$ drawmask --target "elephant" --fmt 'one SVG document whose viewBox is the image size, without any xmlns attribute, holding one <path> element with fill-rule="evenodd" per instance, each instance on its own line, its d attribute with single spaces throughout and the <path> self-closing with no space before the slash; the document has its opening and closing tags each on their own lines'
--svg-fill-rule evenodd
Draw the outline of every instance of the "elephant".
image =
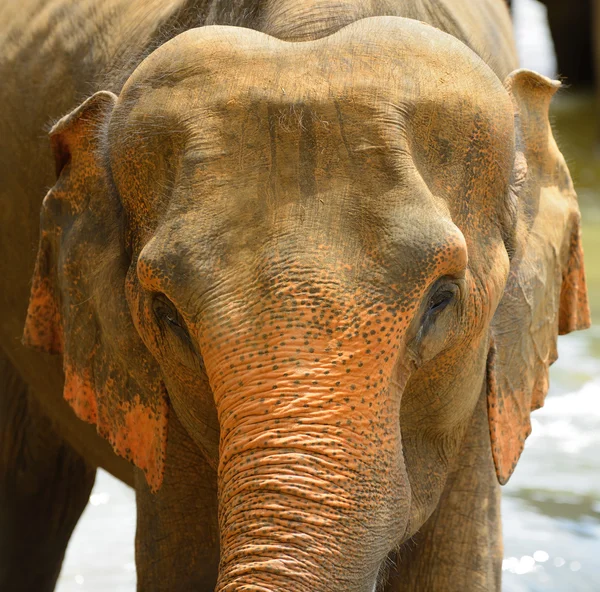
<svg viewBox="0 0 600 592">
<path fill-rule="evenodd" d="M 137 507 L 136 557 L 138 591 L 298 591 L 501 590 L 500 486 L 510 478 L 530 430 L 530 411 L 543 405 L 558 335 L 589 326 L 577 194 L 548 122 L 548 107 L 560 83 L 519 68 L 505 0 L 345 0 L 83 0 L 23 0 L 2 5 L 0 116 L 2 203 L 0 218 L 1 377 L 0 588 L 53 591 L 69 537 L 86 503 L 99 466 L 135 488 Z"/>
</svg>

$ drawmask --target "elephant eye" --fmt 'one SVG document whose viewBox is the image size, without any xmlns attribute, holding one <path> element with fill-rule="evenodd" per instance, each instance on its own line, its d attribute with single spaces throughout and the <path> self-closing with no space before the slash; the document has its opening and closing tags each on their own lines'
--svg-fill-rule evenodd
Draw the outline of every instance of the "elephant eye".
<svg viewBox="0 0 600 592">
<path fill-rule="evenodd" d="M 186 341 L 191 342 L 191 338 L 187 329 L 185 322 L 173 303 L 168 298 L 162 294 L 159 294 L 155 296 L 152 304 L 154 313 L 158 321 L 168 326 L 173 331 Z"/>
<path fill-rule="evenodd" d="M 438 314 L 443 311 L 446 307 L 452 303 L 459 291 L 458 285 L 454 283 L 448 282 L 439 286 L 432 294 L 429 299 L 428 305 L 423 320 L 433 319 Z"/>
</svg>

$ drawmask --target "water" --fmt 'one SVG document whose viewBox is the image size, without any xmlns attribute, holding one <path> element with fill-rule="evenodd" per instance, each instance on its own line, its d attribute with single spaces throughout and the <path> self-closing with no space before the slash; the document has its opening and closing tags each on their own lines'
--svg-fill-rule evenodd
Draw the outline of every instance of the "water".
<svg viewBox="0 0 600 592">
<path fill-rule="evenodd" d="M 134 554 L 134 541 L 136 519 L 135 492 L 130 488 L 103 471 L 99 470 L 89 503 L 76 527 L 70 542 L 57 587 L 57 592 L 136 592 L 136 580 Z"/>
<path fill-rule="evenodd" d="M 505 550 L 503 569 L 504 592 L 596 592 L 600 590 L 600 327 L 559 338 L 559 360 L 551 369 L 551 389 L 544 408 L 533 414 L 533 431 L 516 471 L 503 492 L 503 519 Z M 133 491 L 100 470 L 91 500 L 75 530 L 57 587 L 58 592 L 133 592 L 136 587 L 133 543 L 135 530 L 135 497 Z M 592 96 L 565 90 L 553 107 L 556 135 L 569 164 L 580 198 L 584 224 L 584 243 L 588 282 L 593 315 L 600 319 L 600 200 L 596 194 L 600 183 L 600 161 L 594 156 L 597 128 L 597 114 Z M 544 25 L 544 9 L 532 0 L 515 1 L 517 34 L 524 65 L 550 76 L 554 75 L 556 67 L 547 30 Z"/>
<path fill-rule="evenodd" d="M 560 339 L 560 359 L 552 370 L 552 388 L 544 407 L 533 414 L 533 430 L 515 474 L 503 491 L 503 515 L 505 548 L 504 573 L 504 590 L 508 592 L 558 591 L 579 592 L 600 590 L 600 365 L 597 356 L 600 351 L 600 326 L 586 333 L 566 336 Z"/>
</svg>

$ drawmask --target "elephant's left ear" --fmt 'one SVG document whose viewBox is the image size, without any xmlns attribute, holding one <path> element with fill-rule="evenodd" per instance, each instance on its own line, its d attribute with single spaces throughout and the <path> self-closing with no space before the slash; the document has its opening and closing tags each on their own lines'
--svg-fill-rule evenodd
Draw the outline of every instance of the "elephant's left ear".
<svg viewBox="0 0 600 592">
<path fill-rule="evenodd" d="M 583 263 L 579 212 L 576 196 L 567 166 L 554 140 L 548 118 L 550 100 L 561 84 L 529 71 L 519 70 L 509 75 L 505 83 L 514 105 L 517 155 L 513 177 L 512 198 L 516 204 L 516 223 L 511 248 L 511 266 L 504 294 L 493 319 L 490 354 L 488 361 L 488 411 L 493 456 L 499 483 L 506 483 L 513 471 L 523 449 L 525 440 L 531 431 L 530 412 L 542 406 L 547 392 L 549 367 L 557 358 L 556 340 L 558 335 L 589 327 L 590 319 Z"/>
</svg>

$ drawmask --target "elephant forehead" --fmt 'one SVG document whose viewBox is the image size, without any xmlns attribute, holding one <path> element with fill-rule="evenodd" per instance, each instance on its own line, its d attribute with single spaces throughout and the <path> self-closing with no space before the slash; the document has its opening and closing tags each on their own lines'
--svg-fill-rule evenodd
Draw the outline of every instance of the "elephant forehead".
<svg viewBox="0 0 600 592">
<path fill-rule="evenodd" d="M 250 87 L 254 81 L 263 82 L 263 90 L 305 95 L 308 89 L 315 95 L 328 92 L 338 86 L 354 86 L 364 80 L 376 80 L 382 88 L 388 84 L 400 91 L 412 79 L 419 93 L 454 87 L 484 101 L 504 89 L 495 74 L 477 55 L 458 39 L 424 23 L 399 17 L 375 17 L 360 20 L 327 37 L 307 42 L 286 42 L 250 29 L 216 26 L 192 29 L 177 36 L 157 49 L 141 63 L 124 86 L 123 93 L 129 95 L 163 87 L 174 88 L 190 85 L 197 91 L 203 86 L 211 92 L 222 86 L 235 95 L 236 87 Z M 287 82 L 287 88 L 282 89 L 278 83 Z"/>
<path fill-rule="evenodd" d="M 115 134 L 124 122 L 136 127 L 143 123 L 158 125 L 162 122 L 203 125 L 195 116 L 209 117 L 225 105 L 240 103 L 249 106 L 264 104 L 286 107 L 343 100 L 363 106 L 388 106 L 387 112 L 395 110 L 409 117 L 413 108 L 423 103 L 450 114 L 457 129 L 469 121 L 475 111 L 492 126 L 500 127 L 512 119 L 512 108 L 507 93 L 496 76 L 481 59 L 457 39 L 423 23 L 398 17 L 375 17 L 361 20 L 328 37 L 310 42 L 284 42 L 259 32 L 235 27 L 207 27 L 187 31 L 160 47 L 141 63 L 124 86 L 112 127 Z"/>
<path fill-rule="evenodd" d="M 137 68 L 122 92 L 110 129 L 111 162 L 116 182 L 134 223 L 151 231 L 174 202 L 184 209 L 203 199 L 229 196 L 228 207 L 262 213 L 271 199 L 294 210 L 306 208 L 306 203 L 339 206 L 349 192 L 361 194 L 362 207 L 382 209 L 380 196 L 401 185 L 417 154 L 418 163 L 449 172 L 436 194 L 460 193 L 460 171 L 469 167 L 468 149 L 475 133 L 487 161 L 496 165 L 493 173 L 480 179 L 497 189 L 508 180 L 513 148 L 512 114 L 508 97 L 495 75 L 463 43 L 426 25 L 399 18 L 373 18 L 356 23 L 325 39 L 303 43 L 286 43 L 257 32 L 236 28 L 210 27 L 185 33 L 157 50 Z"/>
</svg>

